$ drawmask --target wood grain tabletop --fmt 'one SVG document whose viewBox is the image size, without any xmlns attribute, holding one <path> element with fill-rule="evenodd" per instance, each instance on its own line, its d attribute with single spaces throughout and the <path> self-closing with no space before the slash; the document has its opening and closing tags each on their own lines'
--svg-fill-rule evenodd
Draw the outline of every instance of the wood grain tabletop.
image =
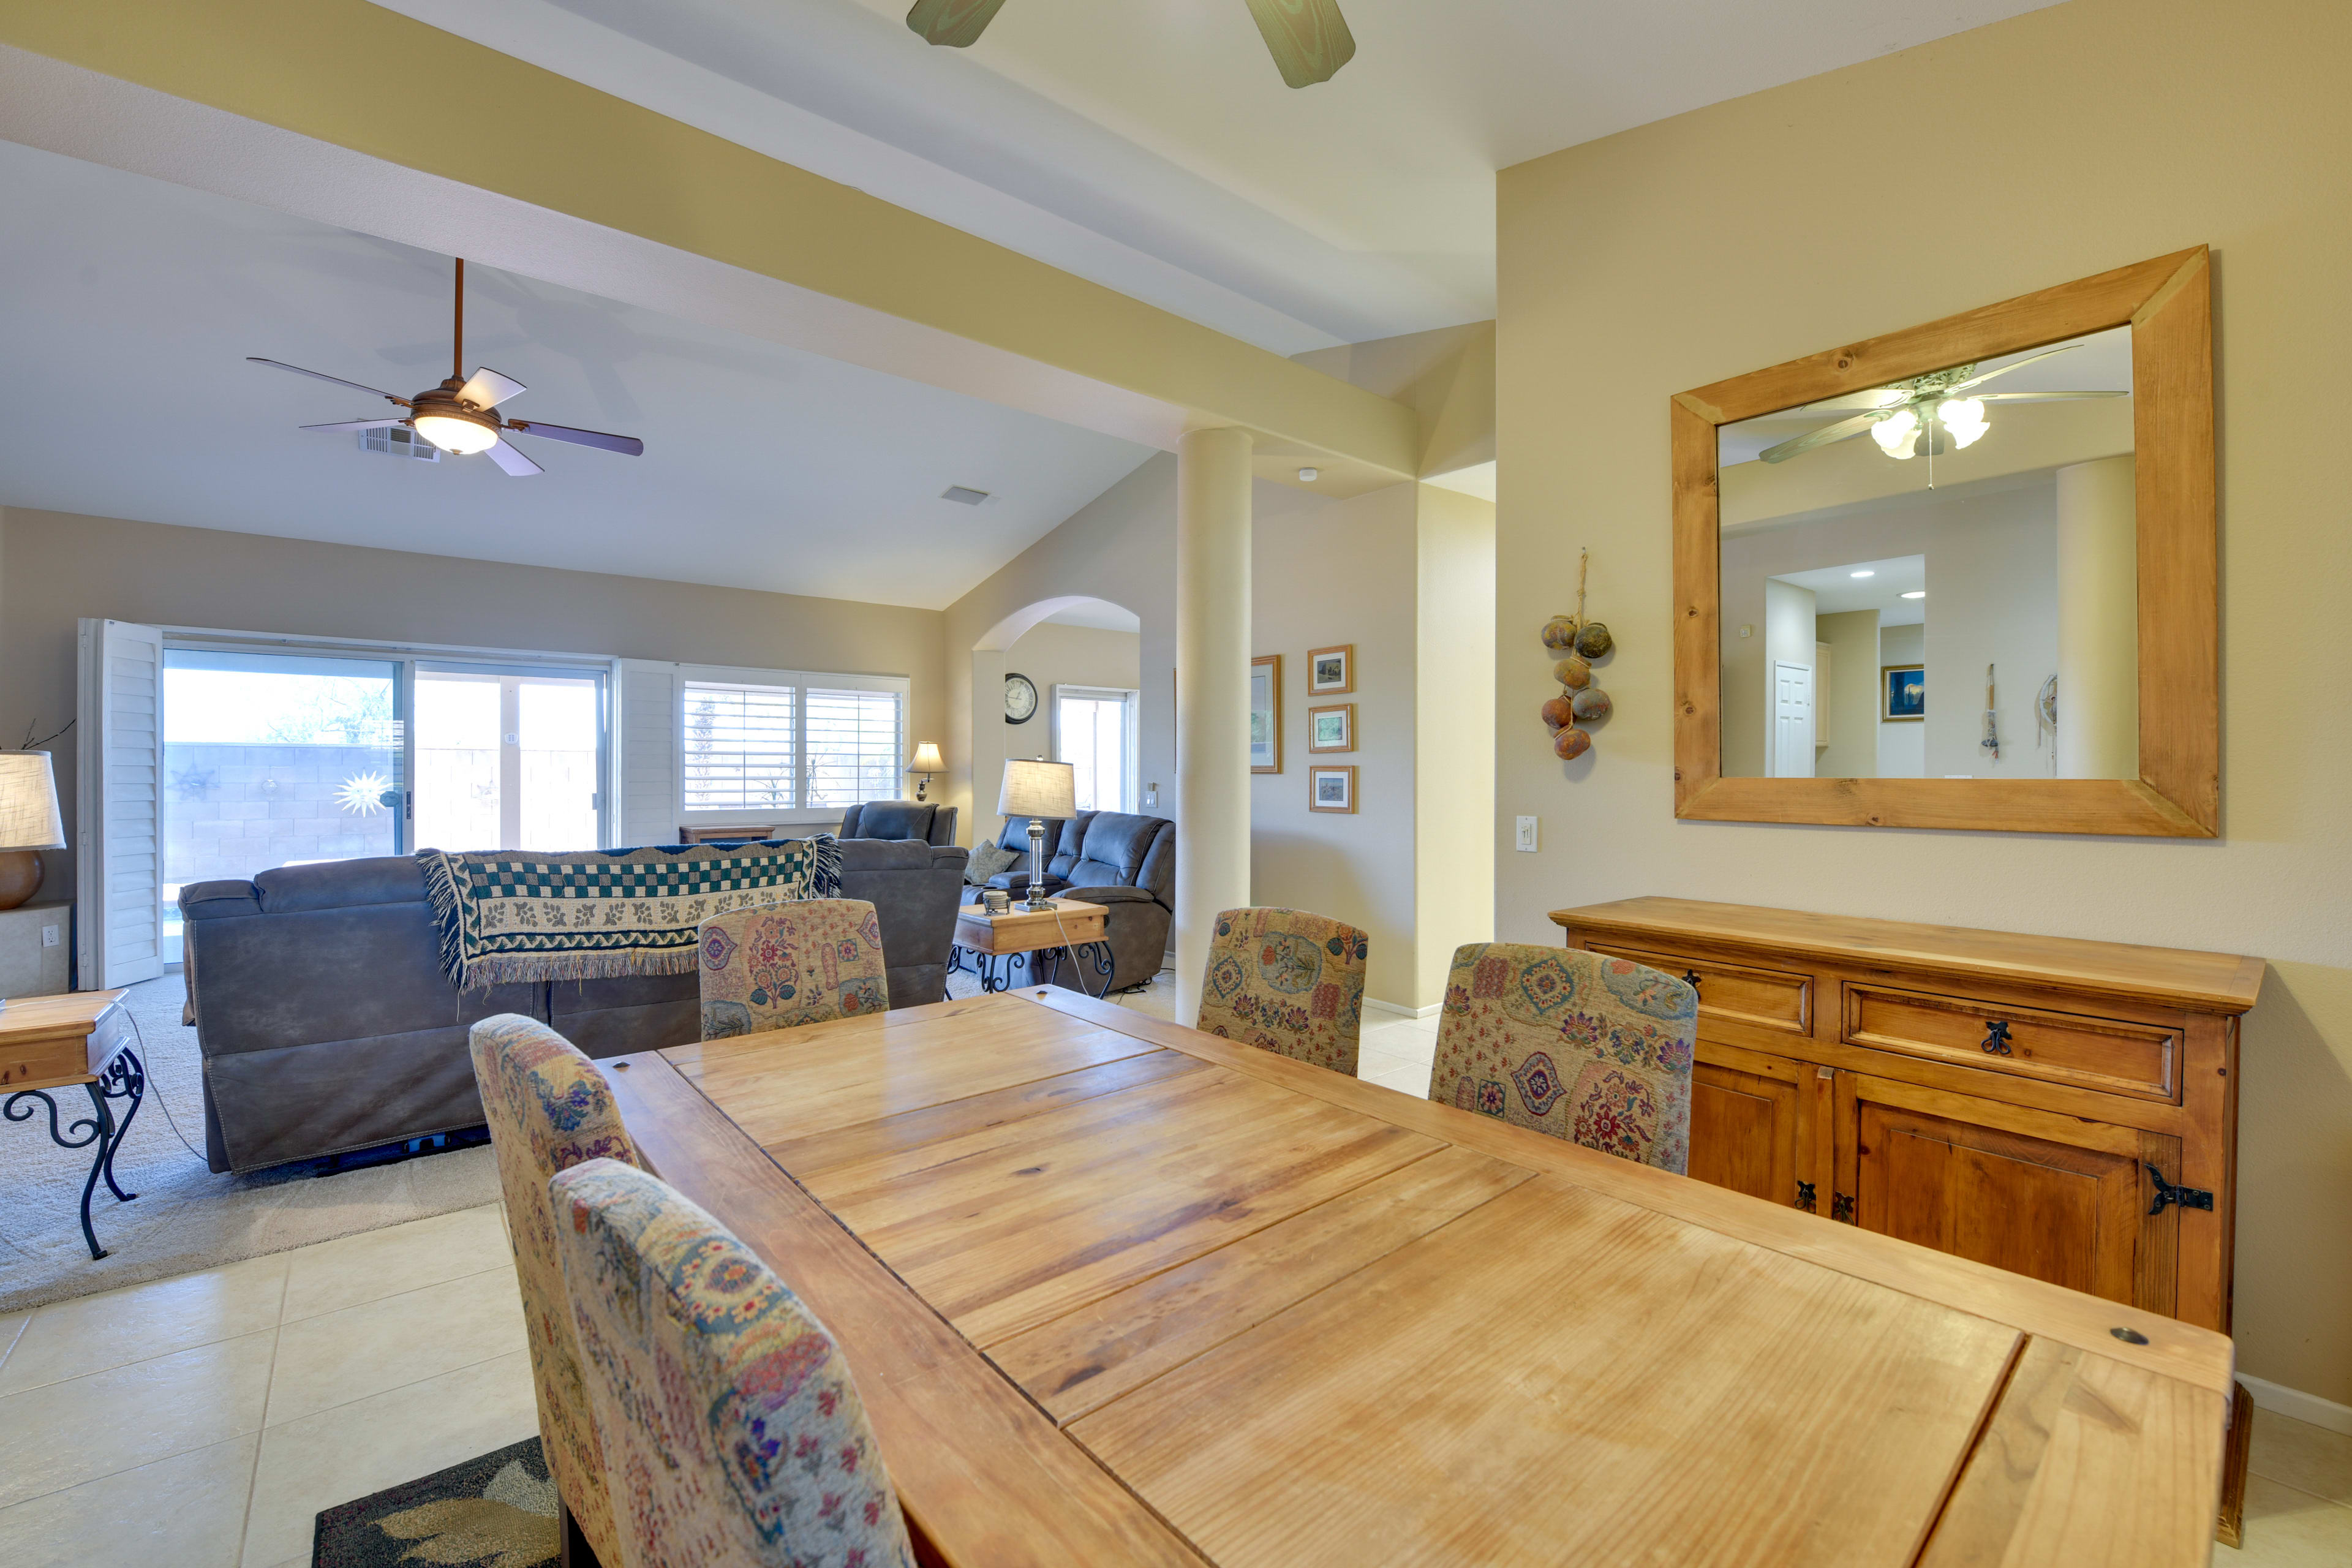
<svg viewBox="0 0 2352 1568">
<path fill-rule="evenodd" d="M 926 1560 L 959 1564 L 1212 1563 L 1229 1568 L 1387 1563 L 2191 1564 L 2209 1561 L 2232 1357 L 2229 1340 L 2197 1328 L 1633 1164 L 1067 993 L 1033 989 L 617 1058 L 605 1064 L 631 1131 L 656 1171 L 758 1249 L 835 1333 L 849 1361 Z"/>
</svg>

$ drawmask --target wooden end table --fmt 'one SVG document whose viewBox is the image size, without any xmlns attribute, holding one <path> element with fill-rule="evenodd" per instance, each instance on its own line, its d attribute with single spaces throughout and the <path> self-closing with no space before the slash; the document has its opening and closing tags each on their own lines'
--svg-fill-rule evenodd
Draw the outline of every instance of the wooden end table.
<svg viewBox="0 0 2352 1568">
<path fill-rule="evenodd" d="M 1114 973 L 1113 957 L 1107 938 L 1107 911 L 1104 906 L 1074 900 L 1055 899 L 1046 910 L 1032 910 L 1017 900 L 1005 914 L 991 914 L 980 904 L 963 906 L 959 912 L 950 966 L 957 952 L 971 954 L 986 994 L 1010 989 L 1013 956 L 1032 953 L 1049 953 L 1053 966 L 1047 977 L 1058 973 L 1061 952 L 1067 951 L 1075 963 L 1084 958 L 1102 978 L 1101 994 L 1107 994 Z"/>
<path fill-rule="evenodd" d="M 136 1198 L 120 1187 L 112 1168 L 113 1157 L 144 1099 L 144 1066 L 129 1044 L 133 1030 L 127 1010 L 119 1005 L 126 993 L 119 989 L 14 999 L 0 1008 L 0 1091 L 6 1095 L 0 1115 L 9 1121 L 31 1121 L 37 1100 L 47 1110 L 50 1137 L 61 1149 L 92 1149 L 92 1161 L 80 1200 L 80 1225 L 93 1261 L 109 1255 L 99 1246 L 90 1219 L 90 1201 L 100 1175 L 119 1202 Z M 79 1087 L 88 1093 L 93 1114 L 66 1121 L 49 1090 Z M 110 1108 L 113 1100 L 129 1100 L 129 1108 L 118 1122 Z"/>
</svg>

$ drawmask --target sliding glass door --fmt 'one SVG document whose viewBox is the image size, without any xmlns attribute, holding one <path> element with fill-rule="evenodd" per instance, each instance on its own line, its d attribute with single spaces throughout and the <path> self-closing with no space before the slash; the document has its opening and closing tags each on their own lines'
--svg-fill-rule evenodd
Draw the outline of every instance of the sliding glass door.
<svg viewBox="0 0 2352 1568">
<path fill-rule="evenodd" d="M 599 843 L 604 702 L 603 676 L 425 662 L 415 673 L 415 843 L 447 849 L 562 850 L 593 847 Z"/>
</svg>

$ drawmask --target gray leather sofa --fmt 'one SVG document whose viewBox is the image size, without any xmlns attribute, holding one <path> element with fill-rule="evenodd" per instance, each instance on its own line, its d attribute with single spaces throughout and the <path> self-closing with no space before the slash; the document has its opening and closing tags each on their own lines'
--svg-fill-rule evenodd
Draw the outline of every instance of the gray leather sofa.
<svg viewBox="0 0 2352 1568">
<path fill-rule="evenodd" d="M 844 839 L 861 837 L 892 840 L 918 839 L 940 847 L 955 845 L 959 816 L 958 807 L 898 800 L 869 802 L 847 807 L 837 835 Z"/>
<path fill-rule="evenodd" d="M 1045 888 L 1050 894 L 1106 906 L 1106 930 L 1113 955 L 1112 990 L 1122 990 L 1149 982 L 1163 965 L 1171 925 L 1175 868 L 1176 825 L 1168 819 L 1110 812 L 1090 812 L 1062 821 L 1045 819 Z M 1028 818 L 1006 819 L 997 843 L 1022 851 L 1017 867 L 992 879 L 986 886 L 1024 893 L 1029 885 Z M 1104 982 L 1086 965 L 1064 963 L 1055 973 L 1055 983 L 1071 989 L 1098 990 Z M 978 889 L 966 893 L 965 901 L 977 901 Z"/>
<path fill-rule="evenodd" d="M 193 1017 L 203 1058 L 207 1158 L 212 1170 L 243 1172 L 475 1126 L 483 1121 L 467 1046 L 469 1025 L 491 1014 L 516 1013 L 542 1020 L 595 1058 L 693 1042 L 700 1030 L 695 973 L 503 985 L 462 994 L 443 973 L 421 873 L 411 858 L 383 858 L 280 868 L 247 880 L 191 883 L 181 893 Z M 877 909 L 894 1008 L 941 1000 L 967 852 L 959 847 L 862 838 L 842 840 L 844 896 L 871 901 Z"/>
</svg>

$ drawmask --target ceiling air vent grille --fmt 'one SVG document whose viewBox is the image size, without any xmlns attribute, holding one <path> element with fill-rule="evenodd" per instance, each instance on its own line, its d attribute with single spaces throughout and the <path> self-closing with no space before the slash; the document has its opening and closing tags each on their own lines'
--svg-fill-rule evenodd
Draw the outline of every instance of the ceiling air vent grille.
<svg viewBox="0 0 2352 1568">
<path fill-rule="evenodd" d="M 394 426 L 359 431 L 356 437 L 360 448 L 365 451 L 437 462 L 441 456 L 439 449 L 404 426 Z"/>
<path fill-rule="evenodd" d="M 971 506 L 976 506 L 989 499 L 990 492 L 959 485 L 950 487 L 942 493 L 942 499 Z"/>
</svg>

